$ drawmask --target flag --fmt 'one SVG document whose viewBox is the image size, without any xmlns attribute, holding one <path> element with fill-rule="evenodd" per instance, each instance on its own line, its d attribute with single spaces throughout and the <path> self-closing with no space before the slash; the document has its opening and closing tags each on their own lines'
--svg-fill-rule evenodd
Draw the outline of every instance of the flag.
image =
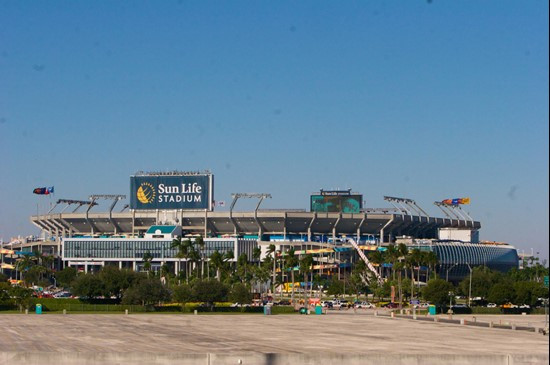
<svg viewBox="0 0 550 365">
<path fill-rule="evenodd" d="M 446 199 L 441 202 L 442 204 L 449 205 L 453 205 L 470 204 L 470 198 L 456 198 L 452 199 Z"/>
<path fill-rule="evenodd" d="M 54 192 L 54 188 L 53 186 L 51 187 L 43 187 L 35 188 L 33 191 L 34 194 L 41 195 L 46 195 L 53 194 Z"/>
<path fill-rule="evenodd" d="M 219 207 L 225 207 L 225 201 L 218 201 L 217 204 Z"/>
</svg>

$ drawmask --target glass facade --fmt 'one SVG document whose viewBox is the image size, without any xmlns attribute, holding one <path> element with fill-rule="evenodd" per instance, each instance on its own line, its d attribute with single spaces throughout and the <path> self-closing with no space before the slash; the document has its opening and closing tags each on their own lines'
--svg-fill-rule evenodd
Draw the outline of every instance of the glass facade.
<svg viewBox="0 0 550 365">
<path fill-rule="evenodd" d="M 118 259 L 137 260 L 141 260 L 148 251 L 151 254 L 154 260 L 172 259 L 176 259 L 177 252 L 177 248 L 171 248 L 172 240 L 160 239 L 65 239 L 63 242 L 63 258 L 66 260 L 85 259 L 90 258 L 96 260 L 114 260 Z M 203 258 L 208 258 L 216 250 L 223 254 L 229 251 L 233 251 L 235 255 L 237 241 L 242 241 L 235 239 L 229 238 L 227 239 L 205 239 L 205 245 L 203 249 L 199 251 Z M 256 241 L 253 242 L 257 245 Z"/>
<path fill-rule="evenodd" d="M 439 259 L 438 274 L 441 278 L 456 282 L 461 280 L 468 276 L 470 272 L 468 265 L 473 268 L 475 266 L 486 266 L 494 270 L 505 272 L 519 265 L 519 260 L 516 249 L 512 246 L 498 245 L 479 244 L 456 242 L 437 242 L 423 245 L 416 248 L 435 252 Z"/>
</svg>

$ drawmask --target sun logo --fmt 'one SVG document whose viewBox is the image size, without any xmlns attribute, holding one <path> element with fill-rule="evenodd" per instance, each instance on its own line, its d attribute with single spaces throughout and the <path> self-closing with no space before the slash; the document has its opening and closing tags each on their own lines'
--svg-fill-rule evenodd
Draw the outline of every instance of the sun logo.
<svg viewBox="0 0 550 365">
<path fill-rule="evenodd" d="M 152 184 L 151 184 L 147 182 L 141 184 L 137 191 L 136 195 L 138 200 L 143 204 L 148 204 L 154 201 L 155 195 L 155 190 Z"/>
</svg>

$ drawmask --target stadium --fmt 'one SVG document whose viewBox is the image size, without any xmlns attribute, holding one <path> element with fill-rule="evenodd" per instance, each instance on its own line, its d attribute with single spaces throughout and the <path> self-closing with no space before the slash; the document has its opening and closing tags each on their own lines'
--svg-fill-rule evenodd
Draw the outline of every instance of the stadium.
<svg viewBox="0 0 550 365">
<path fill-rule="evenodd" d="M 170 243 L 177 237 L 203 237 L 207 248 L 200 253 L 206 260 L 213 251 L 226 252 L 231 251 L 234 259 L 245 253 L 250 261 L 259 260 L 266 255 L 268 246 L 274 244 L 281 253 L 291 247 L 300 252 L 314 254 L 317 267 L 329 274 L 345 272 L 356 260 L 363 260 L 370 266 L 364 251 L 383 250 L 391 243 L 405 243 L 408 247 L 436 252 L 439 260 L 438 273 L 449 280 L 458 281 L 465 277 L 473 266 L 483 265 L 502 271 L 518 266 L 518 257 L 515 247 L 505 244 L 479 242 L 480 222 L 476 221 L 452 201 L 435 203 L 445 217 L 432 217 L 412 199 L 384 196 L 391 208 L 375 208 L 363 207 L 362 195 L 348 190 L 323 190 L 310 196 L 311 209 L 260 209 L 261 203 L 271 194 L 235 193 L 228 211 L 215 211 L 214 188 L 214 175 L 209 172 L 175 172 L 167 173 L 137 173 L 130 177 L 130 203 L 118 208 L 117 203 L 127 198 L 123 195 L 91 195 L 88 200 L 59 199 L 47 213 L 30 216 L 30 221 L 44 232 L 45 240 L 22 239 L 10 242 L 8 249 L 28 252 L 35 249 L 52 254 L 59 259 L 60 267 L 74 266 L 84 271 L 96 270 L 105 265 L 112 264 L 140 270 L 146 252 L 151 254 L 154 269 L 166 263 L 177 274 L 179 258 Z M 244 199 L 258 199 L 254 211 L 237 212 L 235 208 L 237 200 Z M 98 201 L 104 199 L 112 201 L 108 211 L 94 211 Z M 262 257 L 252 257 L 255 247 L 262 248 Z"/>
</svg>

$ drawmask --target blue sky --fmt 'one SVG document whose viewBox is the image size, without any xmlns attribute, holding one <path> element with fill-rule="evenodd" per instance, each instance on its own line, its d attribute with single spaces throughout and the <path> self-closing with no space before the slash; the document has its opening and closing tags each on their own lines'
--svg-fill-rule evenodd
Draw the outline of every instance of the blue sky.
<svg viewBox="0 0 550 365">
<path fill-rule="evenodd" d="M 523 250 L 535 249 L 548 259 L 549 146 L 548 141 L 548 2 L 542 1 L 430 1 L 358 2 L 224 2 L 220 1 L 124 2 L 34 2 L 0 1 L 0 238 L 37 233 L 27 218 L 58 198 L 86 199 L 91 193 L 129 194 L 129 175 L 139 170 L 185 170 L 210 169 L 215 175 L 215 199 L 229 201 L 231 192 L 269 192 L 274 196 L 264 207 L 283 208 L 309 208 L 309 194 L 321 188 L 349 188 L 362 193 L 369 207 L 387 206 L 382 195 L 402 196 L 414 199 L 426 210 L 440 217 L 433 201 L 469 195 L 473 203 L 466 209 L 482 224 L 481 239 L 510 242 Z M 54 199 L 32 195 L 32 188 L 53 185 L 57 188 Z M 247 209 L 251 203 L 242 202 L 237 207 Z"/>
</svg>

